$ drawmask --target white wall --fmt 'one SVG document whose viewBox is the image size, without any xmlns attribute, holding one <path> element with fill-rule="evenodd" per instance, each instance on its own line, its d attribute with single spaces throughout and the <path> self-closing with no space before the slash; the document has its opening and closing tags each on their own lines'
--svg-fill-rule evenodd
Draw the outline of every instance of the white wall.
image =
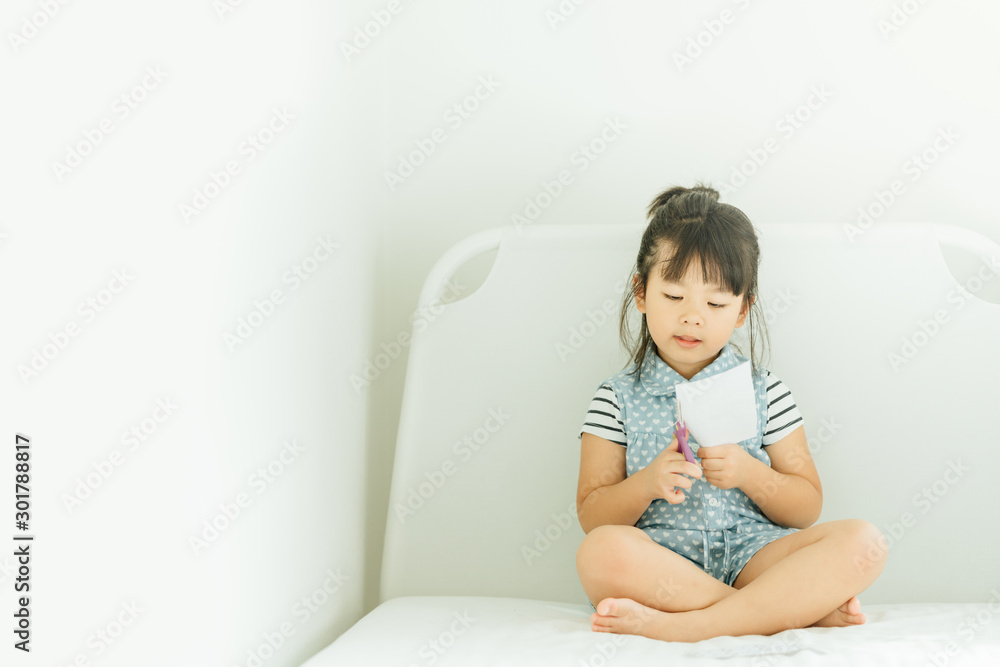
<svg viewBox="0 0 1000 667">
<path fill-rule="evenodd" d="M 2 437 L 9 439 L 0 474 L 11 484 L 15 432 L 32 437 L 33 661 L 65 665 L 80 657 L 98 664 L 247 664 L 269 634 L 294 630 L 264 665 L 299 664 L 376 605 L 389 478 L 408 349 L 389 343 L 409 330 L 419 288 L 437 257 L 462 237 L 513 221 L 562 171 L 566 186 L 531 223 L 640 223 L 650 198 L 665 186 L 709 179 L 756 221 L 855 221 L 897 179 L 900 193 L 879 220 L 945 221 L 1000 239 L 994 190 L 999 100 L 993 85 L 999 52 L 990 30 L 1000 10 L 986 3 L 846 2 L 833 7 L 793 2 L 507 2 L 238 2 L 222 15 L 212 0 L 152 4 L 107 0 L 63 4 L 20 0 L 5 5 L 0 138 L 0 306 L 5 314 Z M 195 554 L 188 540 L 241 492 L 251 501 L 207 549 Z M 178 208 L 232 160 L 241 169 L 200 214 L 186 222 Z M 275 289 L 284 299 L 243 344 L 231 351 L 223 338 Z M 106 119 L 112 128 L 78 167 L 59 179 L 52 167 Z M 327 236 L 340 247 L 299 287 L 283 277 Z M 23 380 L 17 369 L 73 322 L 79 329 L 36 376 Z M 121 464 L 72 512 L 63 500 L 118 449 Z M 905 163 L 949 127 L 957 137 L 916 181 Z M 266 128 L 277 108 L 295 116 L 251 161 L 241 142 Z M 250 475 L 278 455 L 289 439 L 303 449 L 264 490 Z M 178 406 L 133 452 L 121 433 L 149 422 L 159 398 Z M 415 171 L 390 189 L 385 173 L 428 140 L 436 147 Z M 141 85 L 148 67 L 166 73 L 126 117 L 115 99 Z M 109 647 L 94 638 L 134 601 L 142 610 Z M 356 390 L 350 379 L 383 352 L 395 357 L 368 386 Z M 610 119 L 623 128 L 592 162 L 579 149 L 598 138 Z M 5 613 L 13 613 L 12 546 L 0 558 Z M 354 55 L 343 51 L 374 18 L 387 23 Z M 489 265 L 471 267 L 454 297 L 468 295 Z M 694 39 L 705 44 L 692 62 L 679 68 L 674 59 Z M 90 320 L 79 303 L 106 296 L 111 302 Z M 11 41 L 27 22 L 46 23 L 20 46 Z M 132 276 L 118 293 L 104 292 L 118 270 Z M 307 617 L 296 604 L 313 593 L 323 603 Z M 345 579 L 335 593 L 323 593 L 329 571 Z M 887 36 L 878 27 L 895 13 L 902 25 Z M 451 106 L 475 106 L 459 124 Z M 783 118 L 798 113 L 804 119 L 793 133 Z M 986 284 L 982 296 L 1000 301 L 996 284 Z M 978 269 L 973 261 L 958 257 L 962 272 Z M 745 161 L 772 148 L 759 167 Z"/>
<path fill-rule="evenodd" d="M 1000 242 L 995 182 L 1000 100 L 994 80 L 1000 49 L 989 36 L 1000 9 L 985 2 L 848 1 L 832 5 L 791 1 L 693 3 L 657 0 L 623 3 L 549 0 L 544 2 L 470 3 L 436 1 L 405 4 L 371 49 L 390 50 L 386 86 L 386 140 L 382 170 L 394 170 L 440 128 L 434 152 L 394 189 L 381 182 L 387 201 L 383 298 L 386 319 L 374 341 L 386 344 L 407 328 L 422 281 L 437 258 L 457 240 L 486 228 L 514 224 L 513 215 L 530 216 L 530 199 L 547 205 L 528 224 L 643 223 L 645 206 L 663 188 L 707 179 L 722 192 L 722 200 L 740 207 L 756 222 L 840 222 L 862 228 L 883 221 L 943 222 L 971 228 Z M 376 562 L 385 523 L 390 465 L 405 367 L 405 351 L 372 389 L 387 417 L 373 424 L 369 494 L 369 554 Z M 594 160 L 587 158 L 579 147 L 598 140 L 608 119 L 618 119 L 625 128 Z M 945 251 L 961 282 L 984 267 L 970 255 Z M 985 283 L 977 296 L 1000 303 L 1000 279 Z M 465 100 L 475 109 L 459 125 L 447 111 Z M 568 184 L 548 203 L 545 186 L 564 172 Z M 474 100 L 481 76 L 494 79 L 497 89 Z M 373 606 L 378 572 L 370 569 L 367 605 Z M 923 170 L 910 160 L 926 151 L 933 163 Z M 875 218 L 859 221 L 859 210 L 871 209 Z M 468 280 L 460 295 L 473 292 L 477 282 Z M 880 199 L 895 198 L 879 215 Z M 677 60 L 691 48 L 691 63 Z M 481 276 L 489 267 L 477 265 L 473 273 Z"/>
<path fill-rule="evenodd" d="M 144 4 L 112 0 L 66 4 L 16 52 L 7 36 L 45 4 L 18 0 L 2 10 L 2 197 L 0 201 L 0 309 L 5 312 L 1 478 L 4 482 L 3 616 L 13 613 L 13 441 L 17 432 L 32 437 L 30 532 L 36 536 L 31 567 L 32 654 L 25 664 L 178 665 L 248 665 L 254 653 L 268 665 L 299 665 L 363 614 L 366 402 L 349 384 L 370 346 L 375 310 L 376 186 L 355 174 L 377 171 L 378 76 L 344 64 L 333 37 L 347 30 L 347 9 L 324 2 L 247 2 L 220 16 L 211 1 Z M 76 168 L 59 178 L 52 165 L 98 128 L 106 117 L 111 128 Z M 231 162 L 239 169 L 202 211 L 186 220 L 181 210 Z M 225 337 L 277 290 L 280 301 L 245 341 L 231 348 Z M 19 376 L 37 349 L 51 357 L 35 376 Z M 89 480 L 97 487 L 77 505 L 67 507 L 65 498 Z M 62 349 L 45 347 L 72 323 L 79 327 Z M 126 116 L 118 98 L 137 86 L 135 107 Z M 301 284 L 291 277 L 296 264 L 314 272 Z M 91 298 L 108 301 L 94 317 L 83 303 Z M 131 428 L 147 429 L 142 442 L 122 437 Z M 206 520 L 225 527 L 214 536 L 204 533 Z M 243 143 L 259 133 L 261 150 Z M 256 470 L 270 467 L 273 475 L 266 483 Z M 191 546 L 193 535 L 207 540 L 204 549 Z M 157 411 L 159 400 L 177 407 Z"/>
</svg>

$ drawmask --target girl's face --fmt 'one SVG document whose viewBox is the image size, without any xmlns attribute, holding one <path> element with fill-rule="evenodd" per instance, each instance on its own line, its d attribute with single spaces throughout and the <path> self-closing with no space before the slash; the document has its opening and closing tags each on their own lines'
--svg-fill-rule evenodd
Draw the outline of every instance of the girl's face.
<svg viewBox="0 0 1000 667">
<path fill-rule="evenodd" d="M 646 322 L 660 358 L 679 374 L 688 380 L 715 360 L 736 329 L 742 326 L 750 308 L 741 309 L 743 295 L 734 295 L 717 286 L 709 285 L 703 282 L 700 262 L 696 257 L 689 264 L 687 273 L 681 283 L 664 282 L 656 268 L 651 271 L 644 294 L 636 294 L 635 299 L 638 310 L 646 315 Z M 637 273 L 633 282 L 638 285 L 641 277 Z"/>
</svg>

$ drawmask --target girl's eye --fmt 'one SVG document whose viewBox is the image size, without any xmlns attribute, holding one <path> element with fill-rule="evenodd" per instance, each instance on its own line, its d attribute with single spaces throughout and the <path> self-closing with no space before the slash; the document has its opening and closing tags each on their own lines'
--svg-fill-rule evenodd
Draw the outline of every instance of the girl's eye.
<svg viewBox="0 0 1000 667">
<path fill-rule="evenodd" d="M 714 308 L 724 308 L 728 304 L 719 304 L 709 303 L 709 305 Z M 677 300 L 681 298 L 667 294 L 664 294 L 668 299 L 673 300 Z"/>
</svg>

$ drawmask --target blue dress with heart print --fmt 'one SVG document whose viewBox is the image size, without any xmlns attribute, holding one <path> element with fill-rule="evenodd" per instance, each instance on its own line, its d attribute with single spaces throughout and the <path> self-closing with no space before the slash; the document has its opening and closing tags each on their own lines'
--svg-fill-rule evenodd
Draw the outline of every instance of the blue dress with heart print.
<svg viewBox="0 0 1000 667">
<path fill-rule="evenodd" d="M 731 586 L 749 560 L 762 546 L 797 530 L 773 523 L 745 493 L 738 488 L 724 489 L 713 486 L 702 477 L 694 480 L 682 503 L 672 504 L 663 499 L 654 499 L 635 524 L 656 542 L 693 561 L 717 579 Z M 619 418 L 625 434 L 627 476 L 650 464 L 660 452 L 670 444 L 676 424 L 676 384 L 693 383 L 730 369 L 746 361 L 727 343 L 714 361 L 687 381 L 660 358 L 651 343 L 644 359 L 640 381 L 628 373 L 636 367 L 633 363 L 601 384 L 612 388 L 617 399 Z M 768 372 L 759 368 L 757 373 L 751 373 L 756 398 L 758 426 L 755 436 L 738 443 L 754 457 L 770 466 L 770 458 L 763 446 L 764 428 L 768 421 Z M 696 457 L 699 446 L 692 434 L 688 442 Z M 594 431 L 585 424 L 584 431 Z"/>
</svg>

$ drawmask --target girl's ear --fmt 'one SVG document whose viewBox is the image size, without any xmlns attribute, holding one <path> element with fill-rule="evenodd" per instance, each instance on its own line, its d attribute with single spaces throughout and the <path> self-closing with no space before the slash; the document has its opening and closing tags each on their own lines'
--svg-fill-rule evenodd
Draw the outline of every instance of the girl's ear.
<svg viewBox="0 0 1000 667">
<path fill-rule="evenodd" d="M 748 299 L 747 304 L 740 314 L 735 327 L 741 327 L 744 323 L 746 318 L 749 314 L 751 308 L 755 301 L 756 297 L 752 296 Z"/>
<path fill-rule="evenodd" d="M 641 283 L 641 278 L 639 274 L 635 274 L 633 277 L 633 293 L 637 309 L 642 313 L 645 314 L 645 291 L 644 287 Z"/>
</svg>

